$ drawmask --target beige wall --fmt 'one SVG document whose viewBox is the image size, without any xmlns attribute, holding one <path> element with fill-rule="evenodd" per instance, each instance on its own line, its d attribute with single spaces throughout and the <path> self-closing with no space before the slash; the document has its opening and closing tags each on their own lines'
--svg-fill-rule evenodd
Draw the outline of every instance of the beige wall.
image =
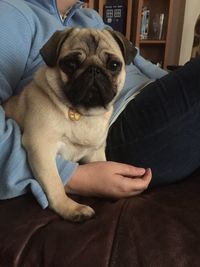
<svg viewBox="0 0 200 267">
<path fill-rule="evenodd" d="M 185 14 L 184 21 L 183 29 L 182 42 L 181 46 L 179 64 L 181 65 L 188 61 L 190 59 L 192 47 L 193 40 L 194 34 L 194 26 L 197 18 L 200 13 L 200 0 L 186 0 Z"/>
</svg>

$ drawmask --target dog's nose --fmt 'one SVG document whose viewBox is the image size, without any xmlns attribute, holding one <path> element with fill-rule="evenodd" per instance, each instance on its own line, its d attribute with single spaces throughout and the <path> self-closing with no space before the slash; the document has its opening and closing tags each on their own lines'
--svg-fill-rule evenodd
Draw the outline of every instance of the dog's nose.
<svg viewBox="0 0 200 267">
<path fill-rule="evenodd" d="M 87 71 L 90 75 L 95 76 L 101 74 L 101 69 L 96 66 L 92 66 L 88 67 Z"/>
</svg>

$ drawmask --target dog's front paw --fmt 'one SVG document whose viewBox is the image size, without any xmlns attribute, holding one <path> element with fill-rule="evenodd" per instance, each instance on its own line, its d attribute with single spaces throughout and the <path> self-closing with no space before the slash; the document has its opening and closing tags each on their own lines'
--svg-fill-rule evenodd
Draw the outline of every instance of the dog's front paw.
<svg viewBox="0 0 200 267">
<path fill-rule="evenodd" d="M 68 219 L 73 222 L 82 222 L 87 220 L 91 218 L 95 215 L 95 211 L 90 207 L 85 205 L 79 205 L 70 213 L 72 214 L 68 214 Z"/>
<path fill-rule="evenodd" d="M 78 203 L 74 201 L 67 196 L 65 194 L 64 198 L 60 198 L 58 202 L 58 198 L 56 202 L 55 200 L 50 203 L 50 208 L 52 209 L 64 219 L 74 222 L 82 222 L 87 220 L 93 217 L 95 213 L 95 212 L 91 207 L 84 205 Z"/>
</svg>

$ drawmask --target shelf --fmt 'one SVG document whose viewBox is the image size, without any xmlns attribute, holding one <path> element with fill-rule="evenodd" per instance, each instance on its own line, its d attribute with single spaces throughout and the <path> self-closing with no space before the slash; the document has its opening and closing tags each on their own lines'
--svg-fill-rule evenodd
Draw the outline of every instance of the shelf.
<svg viewBox="0 0 200 267">
<path fill-rule="evenodd" d="M 144 40 L 140 40 L 139 43 L 140 44 L 154 44 L 152 45 L 156 44 L 154 45 L 159 44 L 157 45 L 162 44 L 166 44 L 166 40 L 155 40 L 148 39 Z"/>
</svg>

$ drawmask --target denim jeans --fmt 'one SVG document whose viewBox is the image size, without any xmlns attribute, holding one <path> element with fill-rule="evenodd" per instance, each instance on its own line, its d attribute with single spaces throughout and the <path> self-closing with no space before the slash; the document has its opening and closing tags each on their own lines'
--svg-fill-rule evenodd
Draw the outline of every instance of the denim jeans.
<svg viewBox="0 0 200 267">
<path fill-rule="evenodd" d="M 152 186 L 166 184 L 176 182 L 182 180 L 196 170 L 200 165 L 200 56 L 186 64 L 181 68 L 168 74 L 145 87 L 141 93 L 127 105 L 126 109 L 122 112 L 116 121 L 111 127 L 108 134 L 106 153 L 108 160 L 126 163 L 145 168 L 150 167 L 152 170 L 153 178 L 150 185 Z"/>
</svg>

